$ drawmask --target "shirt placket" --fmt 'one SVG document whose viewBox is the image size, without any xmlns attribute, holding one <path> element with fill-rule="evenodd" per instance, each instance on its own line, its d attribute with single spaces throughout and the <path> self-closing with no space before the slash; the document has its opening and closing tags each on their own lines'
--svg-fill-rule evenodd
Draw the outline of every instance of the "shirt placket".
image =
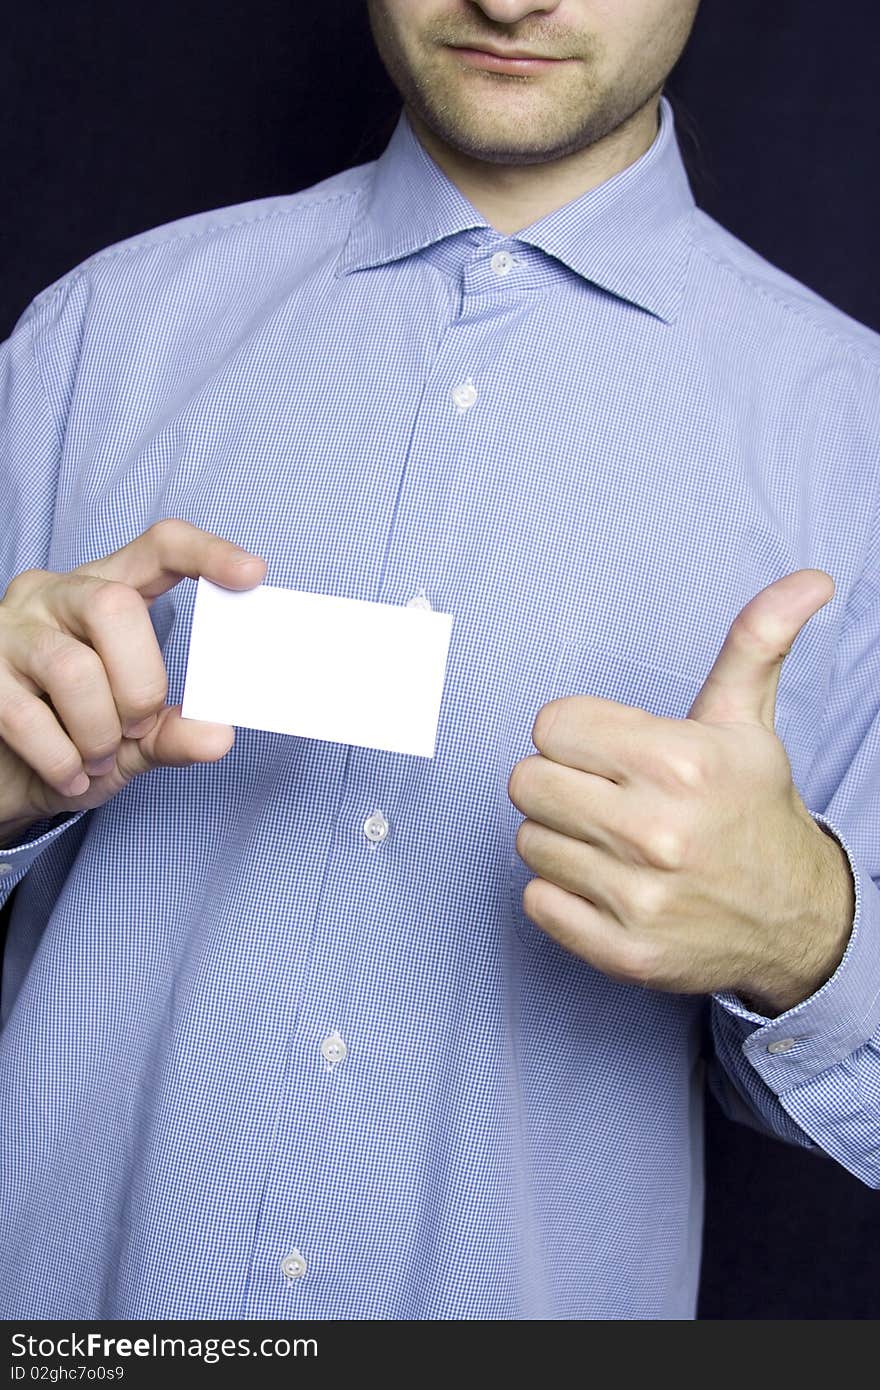
<svg viewBox="0 0 880 1390">
<path fill-rule="evenodd" d="M 327 1193 L 327 1185 L 342 1180 L 351 1156 L 347 1140 L 370 1133 L 393 1113 L 394 1095 L 382 1094 L 382 1066 L 373 1059 L 383 1047 L 381 990 L 371 986 L 376 1007 L 371 1018 L 369 983 L 364 984 L 363 953 L 382 951 L 382 905 L 413 897 L 411 877 L 420 856 L 442 853 L 442 844 L 430 843 L 420 822 L 437 782 L 431 760 L 354 746 L 347 751 L 337 816 L 315 915 L 315 925 L 297 1019 L 290 1040 L 289 1064 L 276 1145 L 254 1243 L 245 1317 L 271 1308 L 280 1316 L 321 1306 L 320 1286 L 352 1253 L 338 1246 L 347 1237 L 343 1198 Z M 450 574 L 445 541 L 450 526 L 465 522 L 452 514 L 457 487 L 450 471 L 466 453 L 476 410 L 491 409 L 491 364 L 505 316 L 516 312 L 515 275 L 522 261 L 506 242 L 490 252 L 482 245 L 462 267 L 450 315 L 428 370 L 401 469 L 398 503 L 391 524 L 375 601 L 453 612 L 453 630 L 434 758 L 455 759 L 455 725 L 449 714 L 454 701 L 457 627 L 474 641 L 473 616 L 461 611 L 462 577 Z M 372 1182 L 381 1183 L 381 1156 L 372 1161 Z M 415 921 L 411 949 L 418 950 L 418 925 Z M 394 971 L 393 947 L 387 957 L 387 969 Z"/>
</svg>

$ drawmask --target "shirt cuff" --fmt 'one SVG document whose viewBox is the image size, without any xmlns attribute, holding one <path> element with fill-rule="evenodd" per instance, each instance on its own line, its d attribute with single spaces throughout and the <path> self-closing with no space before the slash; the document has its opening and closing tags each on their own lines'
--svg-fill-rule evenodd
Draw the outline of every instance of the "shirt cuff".
<svg viewBox="0 0 880 1390">
<path fill-rule="evenodd" d="M 82 811 L 77 813 L 65 813 L 59 816 L 34 823 L 15 846 L 0 847 L 0 893 L 4 893 L 19 881 L 42 852 L 86 813 Z"/>
<path fill-rule="evenodd" d="M 749 1009 L 733 992 L 717 992 L 712 997 L 727 1013 L 741 1020 L 742 1053 L 769 1088 L 779 1095 L 844 1060 L 873 1037 L 880 1027 L 880 890 L 853 855 L 840 831 L 819 813 L 810 812 L 814 819 L 838 840 L 847 855 L 855 886 L 854 920 L 846 950 L 833 975 L 811 996 L 771 1020 Z"/>
</svg>

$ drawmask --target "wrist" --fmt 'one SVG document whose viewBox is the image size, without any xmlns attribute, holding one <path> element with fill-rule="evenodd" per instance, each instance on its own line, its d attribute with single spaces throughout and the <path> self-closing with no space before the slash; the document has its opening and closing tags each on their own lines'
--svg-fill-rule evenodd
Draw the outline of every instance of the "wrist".
<svg viewBox="0 0 880 1390">
<path fill-rule="evenodd" d="M 816 821 L 811 823 L 816 834 L 814 863 L 815 869 L 804 908 L 803 927 L 797 957 L 776 963 L 776 968 L 765 968 L 759 977 L 750 980 L 738 993 L 746 1007 L 772 1018 L 783 1013 L 808 999 L 830 980 L 841 963 L 851 936 L 855 913 L 855 886 L 847 854 L 838 840 Z"/>
</svg>

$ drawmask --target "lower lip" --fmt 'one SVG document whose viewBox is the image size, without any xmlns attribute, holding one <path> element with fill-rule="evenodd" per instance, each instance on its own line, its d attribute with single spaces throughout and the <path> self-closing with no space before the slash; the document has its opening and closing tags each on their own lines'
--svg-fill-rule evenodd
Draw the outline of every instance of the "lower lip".
<svg viewBox="0 0 880 1390">
<path fill-rule="evenodd" d="M 505 58 L 480 50 L 453 47 L 452 52 L 469 65 L 478 68 L 512 74 L 524 74 L 549 69 L 563 65 L 570 60 L 564 59 L 528 58 Z"/>
</svg>

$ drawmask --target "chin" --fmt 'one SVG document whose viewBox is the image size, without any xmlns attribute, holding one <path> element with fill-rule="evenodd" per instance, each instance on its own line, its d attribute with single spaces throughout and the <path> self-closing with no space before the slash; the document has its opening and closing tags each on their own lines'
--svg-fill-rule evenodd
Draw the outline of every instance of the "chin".
<svg viewBox="0 0 880 1390">
<path fill-rule="evenodd" d="M 516 100 L 516 94 L 511 93 L 509 98 L 498 103 L 490 113 L 486 111 L 486 104 L 473 110 L 450 102 L 441 104 L 439 112 L 423 106 L 419 113 L 426 124 L 447 144 L 464 154 L 490 162 L 513 163 L 545 160 L 556 156 L 559 151 L 570 148 L 571 132 L 554 129 L 552 119 L 545 121 L 546 111 L 532 109 Z"/>
<path fill-rule="evenodd" d="M 547 162 L 561 157 L 579 147 L 580 142 L 567 132 L 548 131 L 540 134 L 526 121 L 517 121 L 524 129 L 511 129 L 511 122 L 488 123 L 476 121 L 468 125 L 451 126 L 447 123 L 430 121 L 431 128 L 446 143 L 463 154 L 488 163 L 505 164 L 526 164 Z"/>
</svg>

